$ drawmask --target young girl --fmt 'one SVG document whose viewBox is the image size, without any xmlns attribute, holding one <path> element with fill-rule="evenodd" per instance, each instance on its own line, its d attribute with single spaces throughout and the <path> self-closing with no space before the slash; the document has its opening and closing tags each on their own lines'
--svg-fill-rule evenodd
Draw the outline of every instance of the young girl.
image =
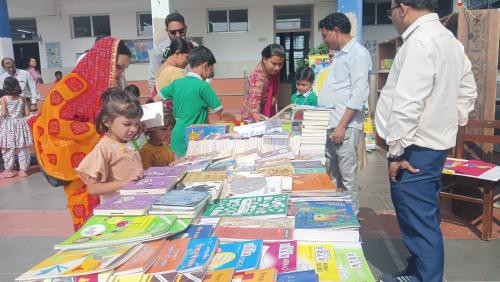
<svg viewBox="0 0 500 282">
<path fill-rule="evenodd" d="M 18 80 L 12 76 L 5 79 L 2 92 L 2 97 L 0 98 L 1 108 L 1 114 L 3 118 L 0 127 L 0 145 L 4 162 L 5 171 L 0 174 L 0 178 L 14 177 L 17 173 L 13 170 L 14 166 L 15 154 L 17 152 L 20 169 L 18 175 L 22 177 L 26 177 L 30 162 L 30 147 L 33 143 L 31 132 L 25 118 L 30 113 L 28 105 L 20 95 L 22 92 Z"/>
<path fill-rule="evenodd" d="M 312 88 L 314 83 L 315 77 L 313 70 L 307 66 L 305 66 L 298 69 L 295 76 L 297 92 L 291 96 L 291 104 L 304 105 L 317 106 L 317 96 L 314 92 Z"/>
<path fill-rule="evenodd" d="M 103 93 L 101 99 L 102 108 L 95 122 L 96 130 L 99 134 L 103 134 L 102 138 L 96 146 L 82 161 L 76 170 L 81 179 L 87 184 L 88 192 L 93 195 L 100 195 L 102 203 L 108 200 L 116 192 L 130 182 L 143 178 L 143 170 L 140 156 L 138 151 L 127 146 L 126 143 L 136 136 L 139 130 L 140 119 L 143 114 L 142 108 L 138 100 L 131 93 L 114 88 L 110 88 Z"/>
<path fill-rule="evenodd" d="M 171 110 L 164 110 L 164 126 L 152 128 L 148 129 L 147 134 L 149 139 L 147 143 L 144 145 L 140 151 L 140 155 L 142 160 L 143 167 L 145 170 L 152 166 L 158 167 L 159 166 L 167 166 L 175 160 L 175 157 L 169 145 L 169 139 L 171 131 L 175 124 L 175 120 L 173 114 Z"/>
</svg>

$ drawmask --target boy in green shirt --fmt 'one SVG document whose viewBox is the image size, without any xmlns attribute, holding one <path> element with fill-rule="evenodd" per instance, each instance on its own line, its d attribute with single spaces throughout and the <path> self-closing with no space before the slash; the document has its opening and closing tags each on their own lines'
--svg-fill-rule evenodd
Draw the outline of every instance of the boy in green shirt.
<svg viewBox="0 0 500 282">
<path fill-rule="evenodd" d="M 194 124 L 204 124 L 208 123 L 208 109 L 210 108 L 220 116 L 222 111 L 222 107 L 221 102 L 215 92 L 205 80 L 211 77 L 213 73 L 216 60 L 212 52 L 207 48 L 202 45 L 191 50 L 189 57 L 189 62 L 192 70 L 185 77 L 177 79 L 170 84 L 159 91 L 159 95 L 155 97 L 155 100 L 172 100 L 173 104 L 173 110 L 176 122 L 172 132 L 170 145 L 172 150 L 178 158 L 185 156 L 187 149 L 187 145 L 185 141 L 185 131 L 186 127 Z"/>
<path fill-rule="evenodd" d="M 302 105 L 317 106 L 317 95 L 313 92 L 312 87 L 314 83 L 315 76 L 313 71 L 309 66 L 305 66 L 298 69 L 295 76 L 297 92 L 291 96 L 291 103 L 293 104 Z"/>
</svg>

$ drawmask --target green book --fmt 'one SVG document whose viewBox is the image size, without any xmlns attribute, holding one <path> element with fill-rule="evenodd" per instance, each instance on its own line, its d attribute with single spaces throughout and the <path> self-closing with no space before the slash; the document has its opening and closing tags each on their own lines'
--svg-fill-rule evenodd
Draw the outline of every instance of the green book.
<svg viewBox="0 0 500 282">
<path fill-rule="evenodd" d="M 163 238 L 169 235 L 169 231 L 173 226 L 176 220 L 176 216 L 152 215 L 145 216 L 91 216 L 83 227 L 63 242 L 55 246 L 55 249 L 77 249 L 98 247 L 124 243 L 148 241 Z M 181 229 L 177 225 L 176 229 Z"/>
<path fill-rule="evenodd" d="M 295 174 L 310 174 L 321 173 L 325 173 L 326 171 L 325 167 L 319 167 L 317 168 L 295 168 L 294 171 Z"/>
<path fill-rule="evenodd" d="M 203 215 L 207 217 L 236 217 L 249 216 L 267 218 L 287 217 L 288 195 L 284 194 L 279 195 L 259 196 L 250 197 L 230 198 L 218 200 L 208 206 Z"/>
<path fill-rule="evenodd" d="M 346 243 L 339 243 L 334 245 L 334 252 L 336 260 L 337 268 L 339 273 L 340 281 L 353 282 L 375 282 L 375 280 L 368 264 L 364 256 L 363 251 L 359 243 L 352 244 Z"/>
</svg>

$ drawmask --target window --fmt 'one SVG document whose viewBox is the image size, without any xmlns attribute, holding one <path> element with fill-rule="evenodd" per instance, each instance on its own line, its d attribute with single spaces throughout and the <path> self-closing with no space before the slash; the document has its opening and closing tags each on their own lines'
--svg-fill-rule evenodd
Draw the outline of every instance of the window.
<svg viewBox="0 0 500 282">
<path fill-rule="evenodd" d="M 76 38 L 83 37 L 89 37 L 106 36 L 111 35 L 109 15 L 103 15 L 101 16 L 78 16 L 72 17 L 73 36 Z"/>
<path fill-rule="evenodd" d="M 391 2 L 384 2 L 382 3 L 377 3 L 377 23 L 378 25 L 383 24 L 392 24 L 392 23 L 391 19 L 387 16 L 386 11 L 390 9 L 391 7 Z"/>
<path fill-rule="evenodd" d="M 143 13 L 138 13 L 137 17 L 138 25 L 138 35 L 141 36 L 151 36 L 153 35 L 152 22 L 152 14 L 149 12 L 141 12 Z"/>
<path fill-rule="evenodd" d="M 387 16 L 386 12 L 391 6 L 391 1 L 387 0 L 363 0 L 363 25 L 373 25 L 392 24 L 392 22 Z"/>
<path fill-rule="evenodd" d="M 376 21 L 376 3 L 363 3 L 363 25 L 375 25 Z"/>
<path fill-rule="evenodd" d="M 237 9 L 233 10 L 224 10 L 208 11 L 208 33 L 223 32 L 231 32 L 248 31 L 248 11 L 245 9 Z"/>
</svg>

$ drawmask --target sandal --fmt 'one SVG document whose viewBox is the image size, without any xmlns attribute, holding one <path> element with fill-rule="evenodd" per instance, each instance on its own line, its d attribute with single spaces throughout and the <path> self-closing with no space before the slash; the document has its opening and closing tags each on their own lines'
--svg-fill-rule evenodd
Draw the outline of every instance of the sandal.
<svg viewBox="0 0 500 282">
<path fill-rule="evenodd" d="M 16 176 L 16 173 L 13 171 L 5 171 L 1 173 L 0 174 L 0 179 L 5 178 L 11 178 Z"/>
<path fill-rule="evenodd" d="M 18 172 L 18 176 L 21 177 L 27 177 L 28 175 L 29 174 L 25 171 L 21 170 Z"/>
</svg>

